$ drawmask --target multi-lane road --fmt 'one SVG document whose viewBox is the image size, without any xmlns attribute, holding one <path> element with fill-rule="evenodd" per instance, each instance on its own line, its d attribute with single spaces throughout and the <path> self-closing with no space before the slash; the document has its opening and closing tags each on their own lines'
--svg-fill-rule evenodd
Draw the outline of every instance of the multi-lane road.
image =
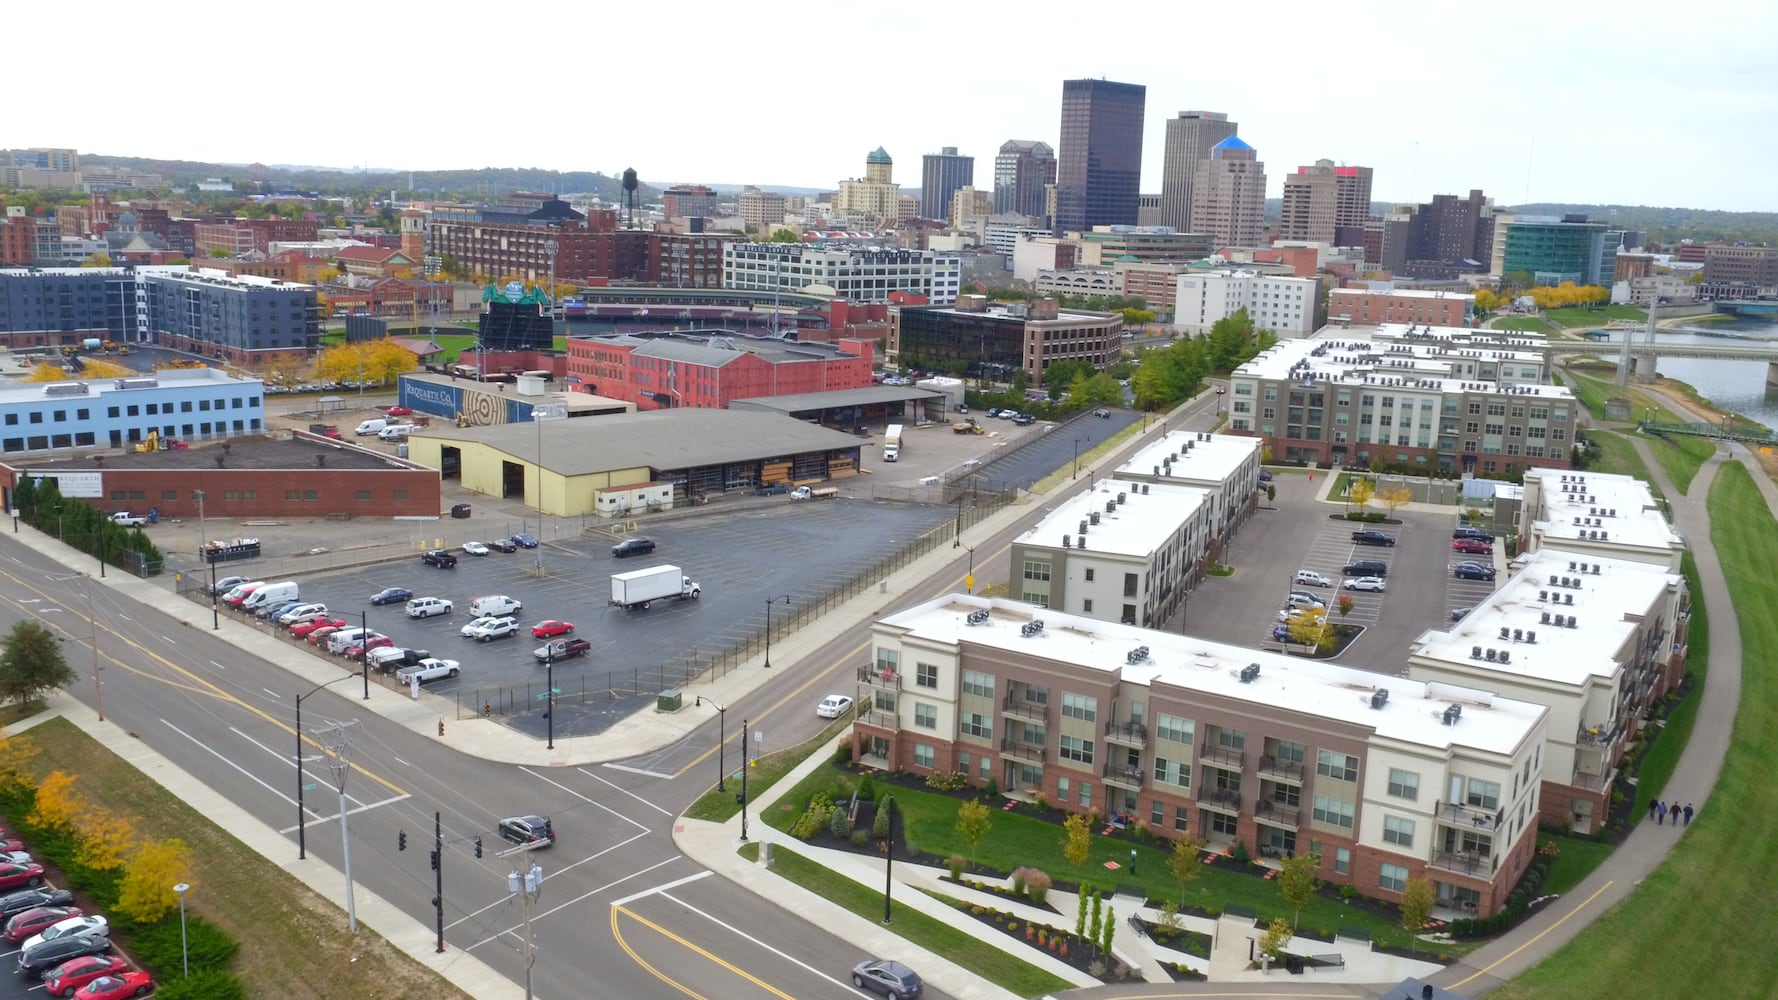
<svg viewBox="0 0 1778 1000">
<path fill-rule="evenodd" d="M 423 927 L 432 927 L 433 874 L 428 863 L 435 811 L 444 817 L 446 944 L 523 983 L 523 914 L 506 881 L 512 866 L 494 829 L 500 817 L 540 812 L 552 816 L 558 843 L 534 855 L 547 877 L 533 913 L 535 995 L 544 1000 L 579 996 L 804 997 L 856 995 L 846 976 L 862 955 L 853 946 L 790 912 L 761 917 L 758 898 L 679 854 L 671 837 L 676 816 L 711 784 L 718 727 L 707 725 L 670 746 L 645 749 L 618 764 L 544 767 L 490 763 L 368 709 L 354 680 L 309 693 L 311 684 L 202 628 L 188 626 L 123 590 L 98 585 L 89 596 L 99 635 L 105 724 L 118 726 L 285 838 L 292 859 L 298 851 L 295 696 L 302 693 L 303 731 L 313 735 L 330 720 L 356 720 L 347 790 L 353 883 L 388 901 Z M 866 650 L 869 614 L 860 620 L 811 626 L 827 641 L 728 706 L 781 747 L 805 739 L 820 728 L 811 706 L 830 690 L 845 691 Z M 92 706 L 96 693 L 81 645 L 89 634 L 87 581 L 30 547 L 30 536 L 6 535 L 0 552 L 0 628 L 22 617 L 43 621 L 68 639 L 80 681 L 71 692 Z M 304 844 L 314 863 L 342 868 L 338 799 L 321 745 L 305 745 Z M 965 552 L 899 595 L 883 595 L 884 609 L 961 587 Z M 990 583 L 1011 539 L 1043 511 L 1034 508 L 1026 518 L 974 542 L 977 576 Z M 1213 413 L 1215 396 L 1205 395 L 1189 414 Z M 400 697 L 373 686 L 372 699 Z M 408 850 L 396 849 L 400 831 L 407 832 Z M 476 837 L 483 841 L 484 857 L 473 857 Z"/>
</svg>

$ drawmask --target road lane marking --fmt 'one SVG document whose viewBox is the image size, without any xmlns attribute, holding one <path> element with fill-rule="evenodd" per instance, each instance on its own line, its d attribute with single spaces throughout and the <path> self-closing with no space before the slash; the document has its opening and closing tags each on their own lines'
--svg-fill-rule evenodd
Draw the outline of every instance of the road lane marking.
<svg viewBox="0 0 1778 1000">
<path fill-rule="evenodd" d="M 214 660 L 209 660 L 211 664 L 219 669 L 226 670 L 227 668 L 222 664 Z"/>
<path fill-rule="evenodd" d="M 164 635 L 158 636 L 165 642 L 171 645 L 177 645 L 177 643 L 172 639 Z"/>
<path fill-rule="evenodd" d="M 614 934 L 627 953 L 640 964 L 661 979 L 691 995 L 684 987 L 667 979 L 647 964 L 623 942 L 617 919 L 618 915 L 622 914 L 699 955 L 756 985 L 782 1000 L 796 1000 L 788 994 L 774 987 L 730 962 L 716 955 L 638 914 L 623 907 L 613 906 L 611 924 Z"/>
<path fill-rule="evenodd" d="M 629 796 L 644 805 L 666 816 L 673 817 L 674 813 L 651 802 L 631 791 L 605 779 L 585 768 L 576 768 L 579 772 L 610 787 L 615 790 Z M 654 775 L 661 778 L 670 780 L 672 776 L 665 774 Z M 633 771 L 636 769 L 624 768 L 618 770 Z M 649 772 L 638 772 L 634 773 L 648 774 Z"/>
<path fill-rule="evenodd" d="M 351 816 L 384 806 L 395 804 L 412 797 L 406 794 L 398 797 L 367 803 L 363 803 L 356 807 L 347 810 L 347 817 Z M 317 814 L 317 823 L 322 823 L 338 819 L 340 814 L 336 811 L 328 814 Z M 299 829 L 295 824 L 280 830 L 281 834 L 287 835 Z M 351 802 L 351 795 L 346 798 Z"/>
<path fill-rule="evenodd" d="M 268 783 L 182 729 L 162 717 L 160 721 L 171 730 L 239 772 L 245 777 L 264 788 L 288 804 L 294 805 L 296 800 L 275 789 Z"/>
<path fill-rule="evenodd" d="M 521 766 L 519 770 L 543 781 L 627 823 L 645 832 L 650 832 L 647 826 L 579 792 L 549 778 L 529 767 Z"/>
<path fill-rule="evenodd" d="M 670 890 L 686 884 L 693 883 L 714 873 L 707 869 L 697 873 L 615 900 L 611 905 L 615 907 L 625 906 L 634 901 L 655 894 L 665 894 Z"/>
<path fill-rule="evenodd" d="M 847 982 L 829 975 L 755 937 L 744 932 L 722 920 L 664 891 L 673 887 L 665 885 L 660 893 L 663 897 L 708 920 L 784 960 L 788 961 L 819 977 L 835 984 L 858 996 L 869 996 L 853 987 Z"/>
<path fill-rule="evenodd" d="M 1613 885 L 1614 881 L 1608 881 L 1589 897 L 1578 904 L 1548 927 L 1524 942 L 1519 946 L 1460 982 L 1451 985 L 1448 989 L 1456 990 L 1485 975 L 1491 974 L 1494 969 L 1513 958 L 1557 929 L 1590 905 Z"/>
<path fill-rule="evenodd" d="M 281 700 L 279 695 L 275 692 L 268 688 L 262 688 L 263 691 L 272 698 Z"/>
<path fill-rule="evenodd" d="M 650 835 L 650 831 L 645 831 L 633 835 L 596 853 L 569 865 L 564 871 L 589 863 L 611 852 L 626 846 L 642 838 Z M 504 894 L 494 902 L 473 911 L 467 912 L 461 917 L 447 925 L 447 931 L 498 906 L 504 905 L 511 900 L 511 894 Z M 545 875 L 545 881 L 563 872 L 559 872 Z"/>
<path fill-rule="evenodd" d="M 676 855 L 670 858 L 618 878 L 565 901 L 557 906 L 535 913 L 533 917 L 534 921 L 558 912 L 630 880 L 641 877 L 661 867 L 683 860 L 683 855 Z M 469 947 L 474 948 L 509 935 L 517 936 L 523 929 L 523 923 L 513 925 L 477 941 Z M 512 895 L 508 894 L 494 905 L 499 905 L 510 900 Z M 545 881 L 554 876 L 546 874 Z"/>
<path fill-rule="evenodd" d="M 656 772 L 615 763 L 604 763 L 604 767 L 654 778 L 666 780 L 672 779 L 674 775 L 667 773 Z"/>
<path fill-rule="evenodd" d="M 702 994 L 697 993 L 661 972 L 641 957 L 625 940 L 618 926 L 618 914 L 628 912 L 615 907 L 611 911 L 611 927 L 614 939 L 619 946 L 639 966 L 662 982 L 672 987 L 692 1000 L 707 1000 Z"/>
</svg>

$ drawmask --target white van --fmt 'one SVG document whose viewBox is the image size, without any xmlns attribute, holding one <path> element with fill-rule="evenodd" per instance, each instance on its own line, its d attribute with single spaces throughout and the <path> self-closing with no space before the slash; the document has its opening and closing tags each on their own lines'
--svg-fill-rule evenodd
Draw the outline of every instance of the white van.
<svg viewBox="0 0 1778 1000">
<path fill-rule="evenodd" d="M 388 421 L 381 418 L 373 418 L 361 422 L 355 429 L 354 433 L 359 436 L 378 435 L 388 427 Z"/>
<path fill-rule="evenodd" d="M 394 424 L 386 427 L 376 435 L 381 440 L 387 442 L 398 442 L 407 440 L 413 429 L 413 425 L 403 424 Z"/>
<path fill-rule="evenodd" d="M 469 607 L 469 613 L 474 617 L 501 616 L 517 614 L 522 610 L 522 603 L 506 595 L 486 595 L 474 599 Z"/>
<path fill-rule="evenodd" d="M 374 637 L 380 635 L 376 630 L 365 628 L 351 628 L 339 630 L 328 635 L 326 642 L 328 652 L 336 654 L 350 646 L 355 645 L 367 637 Z"/>
<path fill-rule="evenodd" d="M 241 605 L 241 610 L 250 611 L 268 605 L 280 605 L 300 598 L 300 589 L 298 584 L 294 579 L 268 584 L 254 591 Z"/>
</svg>

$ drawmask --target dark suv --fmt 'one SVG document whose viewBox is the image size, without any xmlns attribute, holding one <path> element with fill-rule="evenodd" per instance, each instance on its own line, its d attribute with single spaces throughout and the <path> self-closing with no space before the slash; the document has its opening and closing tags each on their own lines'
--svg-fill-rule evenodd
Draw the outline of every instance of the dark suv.
<svg viewBox="0 0 1778 1000">
<path fill-rule="evenodd" d="M 1362 576 L 1386 577 L 1388 573 L 1388 565 L 1380 560 L 1357 560 L 1343 567 L 1343 573 L 1347 576 L 1355 577 Z"/>
<path fill-rule="evenodd" d="M 624 558 L 629 556 L 646 554 L 654 552 L 656 548 L 656 544 L 653 540 L 644 538 L 629 538 L 618 543 L 612 547 L 612 555 L 617 558 Z"/>
<path fill-rule="evenodd" d="M 1357 544 L 1384 546 L 1393 546 L 1397 543 L 1395 536 L 1378 530 L 1367 529 L 1351 533 L 1351 541 Z"/>
<path fill-rule="evenodd" d="M 518 845 L 534 844 L 545 846 L 553 844 L 554 838 L 552 825 L 549 817 L 532 815 L 502 819 L 498 825 L 498 833 L 504 839 Z"/>
<path fill-rule="evenodd" d="M 424 553 L 421 558 L 424 564 L 446 569 L 454 568 L 457 564 L 457 557 L 452 553 L 442 550 L 431 550 Z"/>
<path fill-rule="evenodd" d="M 1457 562 L 1452 568 L 1454 578 L 1490 581 L 1495 579 L 1497 571 L 1493 566 L 1473 561 Z"/>
<path fill-rule="evenodd" d="M 1452 536 L 1453 540 L 1466 538 L 1474 539 L 1491 543 L 1495 540 L 1495 536 L 1479 528 L 1465 526 L 1454 529 Z"/>
</svg>

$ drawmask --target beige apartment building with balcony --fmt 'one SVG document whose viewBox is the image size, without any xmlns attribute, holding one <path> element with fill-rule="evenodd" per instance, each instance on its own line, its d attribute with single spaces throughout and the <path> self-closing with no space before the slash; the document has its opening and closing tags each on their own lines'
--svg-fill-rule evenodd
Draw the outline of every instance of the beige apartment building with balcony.
<svg viewBox="0 0 1778 1000">
<path fill-rule="evenodd" d="M 1651 563 L 1677 574 L 1686 546 L 1645 482 L 1626 475 L 1533 468 L 1525 473 L 1519 544 L 1519 552 L 1535 552 L 1547 547 L 1558 549 L 1573 557 L 1596 557 Z"/>
<path fill-rule="evenodd" d="M 859 714 L 852 734 L 855 757 L 867 765 L 919 774 L 960 773 L 975 785 L 1124 823 L 1142 824 L 1159 836 L 1202 835 L 1217 850 L 1239 840 L 1260 857 L 1307 852 L 1320 858 L 1320 877 L 1395 902 L 1410 878 L 1432 880 L 1441 904 L 1487 916 L 1499 910 L 1534 854 L 1548 709 L 1467 686 L 1407 679 L 1051 611 L 1015 601 L 951 593 L 880 619 L 873 627 L 870 665 L 857 670 Z"/>
</svg>

